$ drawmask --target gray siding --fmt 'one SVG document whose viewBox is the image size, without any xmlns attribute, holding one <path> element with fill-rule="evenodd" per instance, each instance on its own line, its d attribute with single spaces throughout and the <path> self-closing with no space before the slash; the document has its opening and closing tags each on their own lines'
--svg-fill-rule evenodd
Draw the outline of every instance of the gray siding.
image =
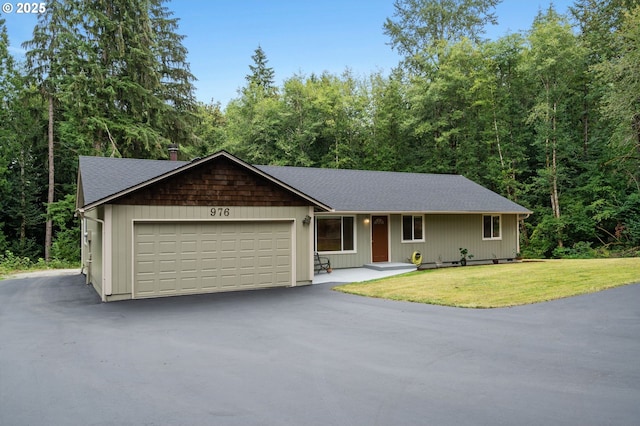
<svg viewBox="0 0 640 426">
<path fill-rule="evenodd" d="M 417 243 L 402 243 L 401 238 L 401 215 L 391 215 L 391 261 L 398 262 L 407 262 L 414 251 L 419 251 L 423 257 L 423 263 L 447 262 L 458 261 L 460 257 L 459 248 L 467 248 L 475 261 L 482 260 L 491 260 L 495 257 L 499 259 L 514 258 L 516 254 L 517 242 L 517 215 L 501 215 L 502 236 L 501 240 L 483 240 L 482 214 L 449 214 L 447 215 L 426 215 L 424 220 L 425 242 Z"/>
</svg>

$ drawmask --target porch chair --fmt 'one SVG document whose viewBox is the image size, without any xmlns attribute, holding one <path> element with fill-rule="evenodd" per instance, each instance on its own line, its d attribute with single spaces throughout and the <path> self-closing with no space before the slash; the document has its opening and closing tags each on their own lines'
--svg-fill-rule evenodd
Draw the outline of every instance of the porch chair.
<svg viewBox="0 0 640 426">
<path fill-rule="evenodd" d="M 324 270 L 328 273 L 332 273 L 332 270 L 329 259 L 325 257 L 320 257 L 318 253 L 316 251 L 315 255 L 314 270 L 316 274 L 323 270 Z"/>
</svg>

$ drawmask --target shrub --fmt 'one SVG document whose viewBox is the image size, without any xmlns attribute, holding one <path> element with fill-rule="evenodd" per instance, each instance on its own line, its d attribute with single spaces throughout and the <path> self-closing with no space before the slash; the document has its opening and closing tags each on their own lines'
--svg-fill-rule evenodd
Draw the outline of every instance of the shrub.
<svg viewBox="0 0 640 426">
<path fill-rule="evenodd" d="M 0 273 L 6 273 L 10 271 L 21 270 L 29 269 L 34 265 L 30 258 L 26 257 L 22 257 L 14 255 L 11 251 L 7 250 L 3 253 L 5 254 L 0 254 Z"/>
<path fill-rule="evenodd" d="M 565 247 L 558 247 L 553 250 L 553 258 L 572 259 L 589 259 L 599 257 L 597 251 L 591 247 L 592 243 L 588 242 L 581 241 L 574 244 L 571 248 Z"/>
</svg>

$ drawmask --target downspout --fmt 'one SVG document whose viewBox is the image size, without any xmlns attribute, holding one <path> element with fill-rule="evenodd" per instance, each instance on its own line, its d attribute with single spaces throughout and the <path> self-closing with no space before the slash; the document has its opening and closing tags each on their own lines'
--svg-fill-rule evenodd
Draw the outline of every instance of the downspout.
<svg viewBox="0 0 640 426">
<path fill-rule="evenodd" d="M 78 211 L 79 215 L 82 220 L 86 219 L 100 224 L 101 232 L 102 236 L 101 241 L 102 258 L 103 256 L 102 265 L 103 263 L 102 270 L 103 280 L 101 283 L 101 298 L 102 302 L 106 302 L 105 287 L 104 279 L 105 269 L 104 265 L 105 249 L 105 222 L 101 219 L 85 216 L 85 210 L 81 208 Z M 90 252 L 91 257 L 93 252 Z"/>
</svg>

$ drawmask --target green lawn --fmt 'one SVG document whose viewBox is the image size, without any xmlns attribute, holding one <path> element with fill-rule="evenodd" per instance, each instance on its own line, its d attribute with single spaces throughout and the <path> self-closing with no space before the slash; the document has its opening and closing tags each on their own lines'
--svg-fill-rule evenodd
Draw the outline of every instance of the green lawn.
<svg viewBox="0 0 640 426">
<path fill-rule="evenodd" d="M 540 302 L 594 292 L 631 283 L 640 283 L 640 258 L 622 258 L 616 259 L 558 260 L 525 261 L 521 263 L 460 267 L 419 271 L 379 280 L 351 284 L 335 287 L 338 291 L 372 297 L 441 305 L 471 308 L 489 308 L 515 306 Z"/>
</svg>

